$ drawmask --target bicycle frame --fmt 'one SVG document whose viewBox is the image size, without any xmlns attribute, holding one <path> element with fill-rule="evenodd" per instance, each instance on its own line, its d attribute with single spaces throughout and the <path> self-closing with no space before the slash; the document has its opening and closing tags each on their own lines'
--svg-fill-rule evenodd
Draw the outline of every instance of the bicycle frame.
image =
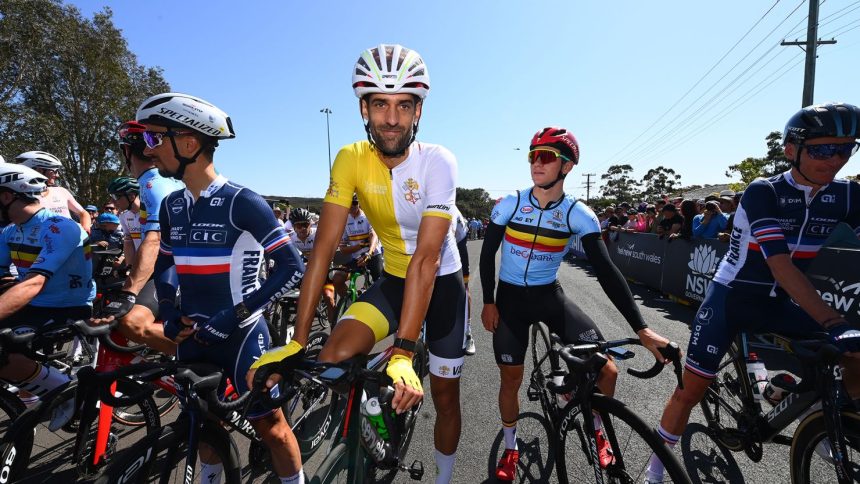
<svg viewBox="0 0 860 484">
<path fill-rule="evenodd" d="M 838 407 L 836 403 L 837 397 L 842 380 L 841 366 L 820 362 L 805 371 L 804 378 L 814 378 L 814 388 L 802 393 L 788 392 L 783 399 L 768 412 L 763 411 L 760 402 L 756 401 L 749 392 L 740 395 L 731 392 L 742 401 L 743 411 L 735 411 L 710 385 L 707 391 L 723 410 L 727 411 L 738 424 L 746 423 L 750 427 L 741 429 L 756 442 L 771 442 L 790 445 L 793 439 L 781 436 L 781 432 L 791 425 L 794 421 L 818 401 L 822 401 L 822 410 L 825 417 L 825 427 L 833 449 L 833 463 L 839 476 L 849 478 L 851 474 L 846 462 L 845 439 L 842 433 Z M 757 341 L 751 341 L 748 333 L 742 332 L 738 337 L 740 352 L 735 359 L 728 360 L 717 369 L 718 375 L 726 366 L 734 364 L 739 358 L 741 368 L 745 364 L 751 349 L 785 351 L 791 353 L 789 338 L 773 333 L 758 334 L 754 335 Z M 739 383 L 749 388 L 753 385 L 746 371 L 738 374 Z"/>
</svg>

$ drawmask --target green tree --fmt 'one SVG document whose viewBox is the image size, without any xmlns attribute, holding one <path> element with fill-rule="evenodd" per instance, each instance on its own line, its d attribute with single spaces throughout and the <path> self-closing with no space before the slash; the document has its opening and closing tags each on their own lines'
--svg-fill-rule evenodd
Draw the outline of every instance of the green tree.
<svg viewBox="0 0 860 484">
<path fill-rule="evenodd" d="M 612 198 L 619 201 L 630 201 L 638 197 L 638 183 L 631 177 L 632 171 L 632 166 L 628 164 L 622 165 L 613 165 L 609 167 L 606 173 L 600 176 L 604 183 L 601 189 L 602 196 L 606 198 Z"/>
<path fill-rule="evenodd" d="M 644 188 L 643 195 L 649 198 L 654 198 L 658 197 L 662 194 L 670 194 L 679 189 L 681 185 L 681 175 L 676 173 L 673 169 L 660 166 L 649 170 L 644 176 L 641 183 Z"/>
<path fill-rule="evenodd" d="M 760 177 L 769 177 L 787 171 L 790 167 L 790 163 L 785 158 L 784 151 L 782 145 L 782 133 L 778 131 L 772 131 L 766 137 L 767 155 L 761 158 L 749 157 L 737 164 L 729 166 L 726 172 L 726 176 L 730 178 L 736 175 L 740 176 L 742 184 L 748 184 Z"/>
<path fill-rule="evenodd" d="M 483 188 L 476 188 L 472 189 L 457 187 L 456 193 L 457 206 L 465 218 L 485 218 L 489 217 L 495 202 Z"/>
<path fill-rule="evenodd" d="M 104 186 L 119 173 L 121 154 L 117 152 L 116 129 L 121 122 L 132 118 L 138 104 L 149 95 L 170 90 L 159 69 L 140 65 L 120 32 L 112 23 L 112 11 L 106 8 L 89 19 L 83 17 L 76 7 L 63 5 L 59 0 L 0 1 L 0 151 L 10 158 L 23 151 L 41 150 L 53 153 L 64 162 L 63 182 L 83 203 L 105 199 Z"/>
</svg>

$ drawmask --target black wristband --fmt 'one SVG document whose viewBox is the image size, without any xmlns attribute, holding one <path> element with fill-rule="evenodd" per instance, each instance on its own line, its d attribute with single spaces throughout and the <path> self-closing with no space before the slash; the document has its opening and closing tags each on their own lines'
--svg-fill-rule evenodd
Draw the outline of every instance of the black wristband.
<svg viewBox="0 0 860 484">
<path fill-rule="evenodd" d="M 393 343 L 393 347 L 402 349 L 409 352 L 414 353 L 417 345 L 416 341 L 400 338 L 396 338 Z"/>
</svg>

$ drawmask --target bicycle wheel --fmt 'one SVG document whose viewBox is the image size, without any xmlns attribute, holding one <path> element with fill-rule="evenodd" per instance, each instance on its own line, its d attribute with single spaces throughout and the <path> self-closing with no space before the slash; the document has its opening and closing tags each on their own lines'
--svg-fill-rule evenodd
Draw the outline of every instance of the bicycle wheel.
<svg viewBox="0 0 860 484">
<path fill-rule="evenodd" d="M 325 440 L 332 428 L 338 398 L 328 387 L 305 379 L 300 382 L 295 396 L 283 405 L 282 409 L 288 423 L 292 428 L 298 442 L 303 460 L 313 454 Z M 316 332 L 309 335 L 307 349 L 307 358 L 315 360 L 327 340 L 328 334 L 321 332 Z"/>
<path fill-rule="evenodd" d="M 528 391 L 530 399 L 537 398 L 540 402 L 544 416 L 552 423 L 555 409 L 553 400 L 554 396 L 546 387 L 547 382 L 551 381 L 551 376 L 553 369 L 553 359 L 558 357 L 551 350 L 551 343 L 548 329 L 544 323 L 539 322 L 533 325 L 531 330 L 533 369 Z"/>
<path fill-rule="evenodd" d="M 799 424 L 794 434 L 790 454 L 792 483 L 831 483 L 838 482 L 836 470 L 832 461 L 829 457 L 829 447 L 828 442 L 823 442 L 827 437 L 823 412 L 819 411 L 810 415 Z M 853 477 L 853 482 L 860 480 L 860 416 L 852 412 L 842 410 L 841 415 L 842 431 L 846 441 L 845 455 Z"/>
<path fill-rule="evenodd" d="M 752 399 L 744 362 L 739 356 L 739 350 L 736 342 L 732 342 L 726 354 L 717 371 L 717 375 L 710 385 L 700 406 L 712 435 L 717 441 L 729 450 L 738 451 L 744 448 L 744 441 L 741 431 L 737 430 L 738 423 L 734 416 L 744 413 L 744 403 Z"/>
<path fill-rule="evenodd" d="M 26 407 L 20 399 L 6 388 L 0 387 L 0 437 L 5 436 L 12 423 L 16 420 L 18 416 L 26 410 Z"/>
<path fill-rule="evenodd" d="M 365 482 L 364 467 L 360 465 L 353 467 L 349 466 L 349 452 L 346 443 L 342 442 L 335 446 L 321 464 L 310 481 L 311 484 L 342 484 L 361 483 Z"/>
<path fill-rule="evenodd" d="M 27 424 L 13 428 L 4 440 L 0 455 L 3 463 L 14 461 L 9 476 L 10 480 L 18 482 L 37 483 L 56 480 L 66 482 L 90 479 L 104 466 L 103 462 L 96 466 L 93 461 L 94 444 L 100 423 L 97 417 L 85 428 L 80 427 L 81 422 L 75 420 L 53 433 L 48 428 L 48 421 L 54 408 L 75 397 L 77 387 L 69 387 L 50 402 L 46 402 L 29 410 L 19 417 Z M 110 425 L 104 458 L 108 460 L 116 456 L 140 437 L 137 432 L 153 433 L 160 425 L 155 404 L 151 399 L 145 399 L 135 406 L 134 412 L 147 416 L 144 424 L 138 427 L 128 427 L 112 420 Z M 141 384 L 130 380 L 118 380 L 117 385 L 118 392 L 132 394 L 139 391 L 135 386 Z M 83 435 L 84 448 L 76 448 L 79 433 Z"/>
<path fill-rule="evenodd" d="M 153 383 L 148 382 L 153 388 L 152 398 L 155 404 L 158 417 L 162 418 L 173 410 L 178 404 L 178 399 L 176 395 L 160 387 Z M 146 424 L 146 416 L 142 413 L 138 411 L 138 407 L 113 407 L 113 416 L 118 422 L 128 426 L 134 427 Z"/>
<path fill-rule="evenodd" d="M 188 418 L 181 418 L 174 423 L 159 429 L 134 445 L 118 459 L 110 463 L 106 470 L 95 482 L 105 484 L 132 482 L 158 482 L 162 478 L 166 478 L 164 482 L 185 482 L 187 442 L 190 430 Z M 209 446 L 223 465 L 222 482 L 232 484 L 241 482 L 241 469 L 237 449 L 228 432 L 219 425 L 208 421 L 198 429 L 199 442 Z M 195 475 L 199 476 L 201 467 L 199 457 L 196 462 Z"/>
<path fill-rule="evenodd" d="M 596 454 L 595 435 L 586 435 L 586 427 L 583 418 L 593 419 L 593 415 L 584 416 L 579 407 L 570 405 L 560 423 L 560 454 L 557 461 L 559 481 L 572 483 L 595 482 L 597 475 L 602 475 L 603 482 L 620 483 L 643 483 L 651 455 L 656 453 L 665 466 L 664 483 L 689 483 L 690 479 L 675 455 L 664 443 L 661 437 L 624 404 L 610 397 L 595 394 L 591 396 L 592 410 L 599 415 L 602 421 L 602 432 L 609 446 L 614 460 L 603 469 L 592 456 Z"/>
</svg>

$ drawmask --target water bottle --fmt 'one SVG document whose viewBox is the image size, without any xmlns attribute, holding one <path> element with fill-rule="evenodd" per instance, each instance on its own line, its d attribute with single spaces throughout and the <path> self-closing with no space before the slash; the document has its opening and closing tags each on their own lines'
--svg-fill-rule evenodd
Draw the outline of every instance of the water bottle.
<svg viewBox="0 0 860 484">
<path fill-rule="evenodd" d="M 757 402 L 763 400 L 763 393 L 768 384 L 768 374 L 764 362 L 760 361 L 755 353 L 750 353 L 746 365 L 747 371 L 751 384 L 752 382 L 752 390 L 754 398 Z"/>
<path fill-rule="evenodd" d="M 571 393 L 566 393 L 564 394 L 555 394 L 556 398 L 557 404 L 559 408 L 564 408 L 571 399 L 572 397 Z M 563 371 L 554 371 L 551 376 L 553 383 L 559 386 L 563 385 L 565 376 L 568 374 Z"/>
<path fill-rule="evenodd" d="M 381 406 L 377 397 L 371 397 L 364 402 L 361 407 L 361 413 L 373 424 L 381 438 L 385 441 L 389 441 L 389 434 L 384 419 Z"/>
<path fill-rule="evenodd" d="M 791 384 L 796 384 L 797 382 L 796 378 L 791 373 L 780 373 L 775 375 L 767 385 L 763 393 L 764 399 L 773 405 L 777 405 L 789 392 L 780 387 L 773 384 L 772 381 L 779 381 Z"/>
</svg>

